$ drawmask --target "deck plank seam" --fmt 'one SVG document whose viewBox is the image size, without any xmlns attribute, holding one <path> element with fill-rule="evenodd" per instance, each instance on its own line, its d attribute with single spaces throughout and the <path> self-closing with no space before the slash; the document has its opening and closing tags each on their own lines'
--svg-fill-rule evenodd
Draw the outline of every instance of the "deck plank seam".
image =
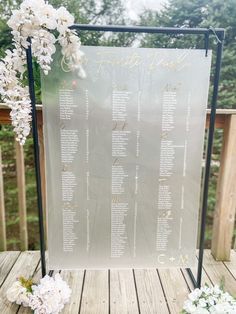
<svg viewBox="0 0 236 314">
<path fill-rule="evenodd" d="M 203 257 L 203 266 L 202 264 L 203 272 L 204 272 L 211 283 L 213 286 L 214 284 L 214 283 L 207 271 L 206 267 L 205 269 L 204 260 L 204 255 Z M 205 283 L 201 283 L 202 286 L 204 284 L 205 286 Z M 197 256 L 197 261 L 198 259 L 198 254 Z"/>
<path fill-rule="evenodd" d="M 108 269 L 108 313 L 110 314 L 111 312 L 111 296 L 110 285 L 111 287 L 110 278 L 110 269 Z"/>
<path fill-rule="evenodd" d="M 21 252 L 20 251 L 17 257 L 9 270 L 4 278 L 4 281 L 3 279 L 1 286 L 0 284 L 0 289 L 2 287 L 6 280 L 9 274 L 11 273 L 12 269 L 16 263 L 19 258 L 19 256 L 23 253 Z"/>
<path fill-rule="evenodd" d="M 214 260 L 210 261 L 210 264 L 203 264 L 203 268 L 207 274 L 207 269 L 208 267 L 210 271 L 210 267 L 216 267 L 218 268 L 220 266 L 224 268 L 222 269 L 226 268 L 226 273 L 228 273 L 230 277 L 232 277 L 233 280 L 236 280 L 236 279 L 226 266 L 223 261 L 216 261 L 210 251 L 209 253 L 206 253 Z M 225 276 L 221 274 L 220 281 L 218 278 L 216 282 L 216 277 L 214 280 L 214 276 L 210 277 L 211 275 L 209 274 L 210 281 L 211 281 L 213 285 L 221 285 L 221 281 L 223 280 L 223 284 L 224 284 L 225 278 Z M 219 274 L 219 272 L 217 269 L 217 274 Z"/>
<path fill-rule="evenodd" d="M 140 306 L 139 299 L 138 291 L 137 286 L 135 274 L 135 272 L 133 268 L 132 270 L 134 282 L 134 285 L 136 294 L 137 304 L 138 309 L 138 313 L 141 314 Z"/>
<path fill-rule="evenodd" d="M 188 274 L 185 275 L 182 268 L 180 268 L 180 270 L 181 272 L 187 287 L 190 293 L 192 291 L 191 287 L 189 285 L 188 280 L 187 282 L 186 276 L 188 276 Z M 190 279 L 191 281 L 191 278 Z"/>
<path fill-rule="evenodd" d="M 208 273 L 206 268 L 203 266 L 203 269 L 205 273 L 212 285 L 214 285 L 214 282 Z M 202 282 L 201 284 L 202 286 L 206 284 Z"/>
<path fill-rule="evenodd" d="M 160 274 L 158 269 L 156 269 L 157 277 L 158 275 L 159 280 L 163 293 L 166 303 L 169 314 L 171 314 L 170 306 L 169 306 L 168 302 L 164 288 L 161 278 Z"/>
<path fill-rule="evenodd" d="M 234 279 L 235 281 L 236 279 L 236 278 L 230 269 L 225 262 L 222 262 L 224 266 L 225 266 L 228 271 L 232 276 Z"/>
<path fill-rule="evenodd" d="M 84 271 L 82 284 L 80 296 L 79 308 L 78 313 L 79 314 L 81 313 L 82 301 L 84 288 L 86 273 L 86 268 Z"/>
</svg>

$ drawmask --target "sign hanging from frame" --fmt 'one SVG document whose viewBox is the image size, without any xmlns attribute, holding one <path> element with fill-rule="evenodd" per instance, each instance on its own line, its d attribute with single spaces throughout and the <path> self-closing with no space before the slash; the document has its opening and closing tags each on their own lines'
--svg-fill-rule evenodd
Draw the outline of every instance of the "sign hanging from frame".
<svg viewBox="0 0 236 314">
<path fill-rule="evenodd" d="M 76 73 L 67 71 L 60 52 L 55 56 L 50 73 L 42 78 L 42 89 L 44 109 L 44 127 L 46 159 L 49 269 L 104 268 L 145 268 L 168 267 L 193 267 L 196 261 L 197 229 L 199 206 L 203 148 L 211 59 L 211 50 L 206 57 L 205 50 L 101 47 L 91 47 L 83 46 L 82 50 L 86 57 L 84 68 L 87 75 L 86 79 L 79 79 Z"/>
</svg>

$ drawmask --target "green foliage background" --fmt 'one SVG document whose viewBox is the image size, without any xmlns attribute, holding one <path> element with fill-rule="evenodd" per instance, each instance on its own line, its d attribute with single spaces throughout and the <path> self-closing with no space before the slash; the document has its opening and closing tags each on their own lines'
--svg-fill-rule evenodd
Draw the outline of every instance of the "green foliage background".
<svg viewBox="0 0 236 314">
<path fill-rule="evenodd" d="M 99 7 L 96 0 L 51 0 L 50 3 L 57 7 L 64 5 L 75 17 L 76 23 L 105 24 L 137 24 L 151 26 L 190 27 L 221 27 L 226 29 L 226 34 L 220 86 L 218 108 L 236 108 L 236 6 L 235 0 L 171 0 L 159 13 L 148 10 L 141 13 L 138 21 L 130 21 L 120 0 L 101 0 Z M 0 130 L 0 143 L 3 154 L 4 186 L 6 210 L 8 249 L 20 249 L 19 234 L 19 223 L 16 178 L 14 136 L 11 126 L 1 125 Z M 129 46 L 135 43 L 145 47 L 191 47 L 202 48 L 204 44 L 203 37 L 189 36 L 185 37 L 181 36 L 139 35 L 123 33 L 109 34 L 105 36 L 100 32 L 82 32 L 80 35 L 82 43 L 86 45 L 100 45 Z M 27 209 L 29 237 L 29 249 L 39 249 L 35 183 L 34 163 L 33 159 L 32 138 L 29 138 L 24 146 L 26 171 Z M 213 153 L 213 160 L 214 164 L 212 168 L 208 207 L 207 245 L 209 248 L 211 237 L 211 229 L 215 199 L 215 191 L 219 168 L 219 161 L 222 139 L 222 130 L 216 131 Z M 12 10 L 22 2 L 18 0 L 1 0 L 0 5 L 0 58 L 4 55 L 5 49 L 11 47 L 11 34 L 6 22 Z M 41 100 L 39 67 L 34 63 L 37 102 Z M 210 44 L 214 47 L 216 39 L 212 38 Z"/>
</svg>

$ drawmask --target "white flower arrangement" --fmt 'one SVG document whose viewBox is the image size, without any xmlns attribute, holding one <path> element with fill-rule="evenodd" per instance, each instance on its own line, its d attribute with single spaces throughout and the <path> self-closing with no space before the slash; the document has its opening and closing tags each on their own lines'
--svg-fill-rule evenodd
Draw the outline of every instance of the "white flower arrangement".
<svg viewBox="0 0 236 314">
<path fill-rule="evenodd" d="M 47 275 L 41 279 L 38 285 L 33 284 L 32 279 L 27 279 L 20 277 L 7 291 L 7 299 L 11 302 L 15 302 L 16 304 L 31 308 L 35 314 L 56 314 L 61 312 L 65 304 L 69 302 L 71 290 L 65 281 L 63 281 L 59 273 L 57 273 L 54 278 Z"/>
<path fill-rule="evenodd" d="M 236 301 L 229 293 L 222 291 L 224 290 L 217 285 L 211 287 L 206 285 L 200 289 L 197 288 L 188 295 L 188 299 L 184 303 L 182 314 L 188 314 L 186 313 L 197 314 L 209 314 L 207 313 L 216 314 L 236 314 Z"/>
<path fill-rule="evenodd" d="M 56 50 L 55 45 L 57 41 L 60 44 L 63 57 L 68 69 L 72 71 L 77 70 L 79 75 L 84 78 L 85 74 L 81 65 L 82 53 L 80 50 L 80 40 L 75 31 L 68 28 L 74 24 L 74 17 L 63 7 L 56 9 L 42 0 L 24 0 L 21 4 L 19 10 L 13 10 L 7 25 L 12 29 L 13 41 L 13 50 L 6 50 L 6 55 L 0 62 L 0 94 L 4 102 L 10 107 L 12 123 L 16 135 L 16 139 L 23 145 L 30 131 L 31 113 L 31 104 L 28 89 L 23 83 L 23 76 L 26 70 L 26 50 L 30 44 L 28 39 L 31 38 L 32 55 L 36 60 L 45 74 L 49 74 L 52 57 Z"/>
</svg>

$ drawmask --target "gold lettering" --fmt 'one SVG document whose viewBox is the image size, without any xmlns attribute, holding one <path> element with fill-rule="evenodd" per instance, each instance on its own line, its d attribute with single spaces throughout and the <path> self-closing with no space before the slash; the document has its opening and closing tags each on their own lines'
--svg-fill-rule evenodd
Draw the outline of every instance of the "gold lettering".
<svg viewBox="0 0 236 314">
<path fill-rule="evenodd" d="M 117 195 L 114 196 L 113 194 L 112 199 L 112 203 L 119 203 L 119 200 Z"/>
<path fill-rule="evenodd" d="M 100 58 L 94 62 L 97 64 L 98 64 L 98 68 L 97 72 L 100 73 L 104 65 L 108 64 L 114 66 L 112 67 L 117 66 L 126 67 L 129 69 L 131 69 L 138 66 L 142 63 L 141 56 L 135 52 L 126 56 L 121 58 L 113 53 L 115 52 L 106 51 L 104 52 L 98 52 L 97 54 Z"/>
<path fill-rule="evenodd" d="M 190 52 L 186 51 L 180 53 L 176 60 L 168 60 L 165 58 L 161 57 L 160 53 L 159 52 L 155 52 L 149 55 L 150 61 L 150 62 L 148 66 L 148 71 L 152 72 L 150 71 L 156 70 L 157 67 L 162 67 L 170 69 L 170 70 L 179 71 L 189 65 L 186 61 L 186 57 L 187 57 L 189 53 Z"/>
</svg>

